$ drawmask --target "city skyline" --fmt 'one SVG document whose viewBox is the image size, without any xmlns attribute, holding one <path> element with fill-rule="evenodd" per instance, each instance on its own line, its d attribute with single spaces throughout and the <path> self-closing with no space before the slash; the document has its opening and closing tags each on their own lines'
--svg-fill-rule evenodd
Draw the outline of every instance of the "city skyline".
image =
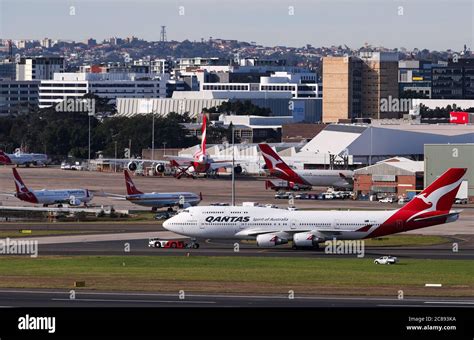
<svg viewBox="0 0 474 340">
<path fill-rule="evenodd" d="M 313 2 L 305 0 L 272 2 L 273 6 L 267 1 L 253 1 L 245 0 L 236 6 L 227 0 L 217 4 L 210 0 L 201 1 L 197 3 L 187 0 L 177 3 L 173 1 L 163 1 L 155 2 L 143 0 L 137 2 L 104 0 L 97 2 L 85 0 L 76 1 L 44 0 L 35 2 L 30 0 L 0 0 L 0 37 L 17 40 L 26 39 L 43 39 L 84 41 L 91 37 L 101 40 L 115 36 L 120 37 L 134 36 L 151 41 L 159 41 L 161 24 L 167 26 L 168 40 L 182 41 L 187 39 L 193 41 L 207 40 L 211 37 L 251 42 L 266 46 L 282 46 L 299 47 L 309 44 L 317 46 L 347 45 L 355 50 L 365 44 L 394 48 L 441 50 L 461 50 L 465 43 L 469 47 L 474 46 L 474 10 L 473 1 L 465 0 L 431 2 L 423 0 L 393 2 L 386 0 L 378 2 L 370 0 L 361 1 Z M 22 18 L 22 25 L 17 25 L 18 18 Z M 430 16 L 425 12 L 429 6 Z M 57 27 L 61 27 L 59 35 Z M 440 22 L 445 24 L 440 28 Z"/>
</svg>

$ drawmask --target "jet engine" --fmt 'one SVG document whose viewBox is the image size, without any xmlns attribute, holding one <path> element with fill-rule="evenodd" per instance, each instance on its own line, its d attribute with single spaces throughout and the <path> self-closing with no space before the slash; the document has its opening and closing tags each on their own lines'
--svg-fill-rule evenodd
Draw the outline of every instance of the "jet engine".
<svg viewBox="0 0 474 340">
<path fill-rule="evenodd" d="M 133 162 L 129 162 L 127 165 L 127 168 L 128 170 L 134 172 L 132 171 L 136 171 L 138 167 L 137 163 L 132 161 Z"/>
<path fill-rule="evenodd" d="M 237 174 L 241 174 L 243 170 L 241 166 L 239 165 L 238 165 L 234 167 L 234 173 Z"/>
<path fill-rule="evenodd" d="M 165 171 L 165 165 L 161 163 L 159 163 L 155 165 L 155 171 L 158 173 L 164 173 Z"/>
<path fill-rule="evenodd" d="M 73 206 L 79 206 L 81 203 L 81 201 L 75 197 L 73 196 L 72 195 L 69 199 L 69 204 Z"/>
<path fill-rule="evenodd" d="M 263 234 L 257 236 L 256 240 L 259 247 L 271 247 L 288 243 L 288 240 L 277 235 L 273 234 Z"/>
<path fill-rule="evenodd" d="M 319 242 L 323 242 L 325 240 L 323 237 L 319 237 L 319 236 L 312 233 L 309 233 L 306 232 L 302 233 L 297 233 L 293 235 L 293 242 L 294 246 L 299 247 L 315 247 L 317 246 Z"/>
</svg>

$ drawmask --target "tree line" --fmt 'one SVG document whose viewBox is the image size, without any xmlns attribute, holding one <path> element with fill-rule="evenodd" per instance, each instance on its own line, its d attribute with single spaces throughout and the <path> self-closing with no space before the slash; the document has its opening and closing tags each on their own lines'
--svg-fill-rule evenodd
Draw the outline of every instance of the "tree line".
<svg viewBox="0 0 474 340">
<path fill-rule="evenodd" d="M 83 159 L 88 158 L 89 135 L 89 119 L 90 121 L 91 143 L 91 157 L 95 157 L 100 153 L 105 157 L 114 157 L 116 145 L 118 152 L 118 157 L 122 157 L 124 148 L 128 148 L 131 140 L 131 155 L 141 155 L 142 149 L 151 147 L 153 115 L 139 115 L 131 117 L 110 117 L 100 120 L 94 116 L 88 116 L 87 112 L 58 112 L 53 108 L 33 110 L 27 114 L 12 116 L 0 117 L 0 148 L 10 153 L 16 148 L 20 147 L 29 152 L 47 153 L 55 160 L 60 160 L 68 156 Z M 199 139 L 191 134 L 180 124 L 192 122 L 188 115 L 182 115 L 175 113 L 171 113 L 165 117 L 155 116 L 155 147 L 160 148 L 165 141 L 167 148 L 184 148 L 199 144 Z M 214 142 L 223 136 L 223 132 L 216 135 Z"/>
</svg>

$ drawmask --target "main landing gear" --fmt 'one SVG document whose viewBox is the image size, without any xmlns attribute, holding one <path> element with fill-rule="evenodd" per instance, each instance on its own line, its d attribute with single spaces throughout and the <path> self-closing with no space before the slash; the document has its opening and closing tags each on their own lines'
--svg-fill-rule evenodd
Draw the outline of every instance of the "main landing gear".
<svg viewBox="0 0 474 340">
<path fill-rule="evenodd" d="M 187 246 L 188 248 L 197 249 L 199 248 L 199 242 L 198 244 L 196 239 L 191 239 L 191 241 Z"/>
</svg>

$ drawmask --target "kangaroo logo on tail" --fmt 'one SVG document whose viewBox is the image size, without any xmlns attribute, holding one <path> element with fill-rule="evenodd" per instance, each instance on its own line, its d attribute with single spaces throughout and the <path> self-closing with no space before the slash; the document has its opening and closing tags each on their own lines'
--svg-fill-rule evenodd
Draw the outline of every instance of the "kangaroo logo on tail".
<svg viewBox="0 0 474 340">
<path fill-rule="evenodd" d="M 139 191 L 136 187 L 129 174 L 127 170 L 124 170 L 125 181 L 128 195 L 132 195 L 143 194 L 143 192 Z"/>
<path fill-rule="evenodd" d="M 263 143 L 258 144 L 267 167 L 271 174 L 276 174 L 277 177 L 284 179 L 284 180 L 307 185 L 308 183 L 302 178 L 283 161 L 278 155 L 269 145 Z"/>
<path fill-rule="evenodd" d="M 0 149 L 0 164 L 12 164 L 12 162 L 9 156 L 2 151 Z"/>
<path fill-rule="evenodd" d="M 17 193 L 28 193 L 29 191 L 28 189 L 23 182 L 18 172 L 15 168 L 13 168 L 14 180 L 16 188 Z"/>
<path fill-rule="evenodd" d="M 196 151 L 195 155 L 194 153 L 194 158 L 198 159 L 200 156 L 205 155 L 206 155 L 206 142 L 207 120 L 207 116 L 205 115 L 203 115 L 202 127 L 201 129 L 202 133 L 202 137 L 200 150 Z"/>
<path fill-rule="evenodd" d="M 449 211 L 455 196 L 463 179 L 463 176 L 467 169 L 450 169 L 419 195 L 415 196 L 414 200 L 421 200 L 427 207 L 408 218 L 407 222 L 414 219 L 416 217 L 434 211 Z M 448 184 L 444 179 L 450 174 L 450 180 L 455 182 Z M 454 196 L 446 198 L 448 201 L 441 200 L 444 196 Z M 452 193 L 451 195 L 447 194 Z"/>
<path fill-rule="evenodd" d="M 32 203 L 38 203 L 38 199 L 35 195 L 33 191 L 32 193 L 26 186 L 22 180 L 19 174 L 15 168 L 12 169 L 13 172 L 16 191 L 16 196 L 21 200 L 26 201 Z"/>
</svg>

